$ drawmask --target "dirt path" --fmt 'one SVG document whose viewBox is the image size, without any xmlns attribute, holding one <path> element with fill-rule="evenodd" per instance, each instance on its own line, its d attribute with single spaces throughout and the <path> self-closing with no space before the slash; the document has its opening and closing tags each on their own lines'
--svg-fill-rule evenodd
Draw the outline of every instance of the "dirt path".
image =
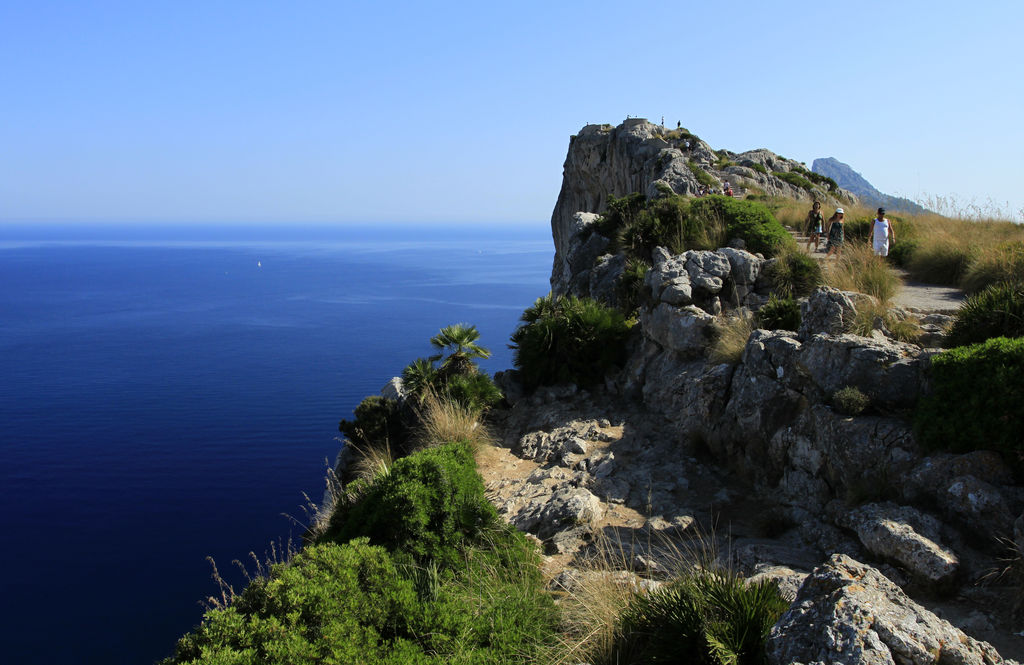
<svg viewBox="0 0 1024 665">
<path fill-rule="evenodd" d="M 901 269 L 896 269 L 902 280 L 902 285 L 892 302 L 899 307 L 917 312 L 951 314 L 955 313 L 965 298 L 964 292 L 958 288 L 924 283 L 912 280 L 907 272 Z M 807 250 L 807 236 L 803 235 L 796 231 L 790 230 L 791 234 L 797 242 L 800 249 L 820 262 L 831 261 L 835 258 L 826 258 L 826 253 L 822 251 Z M 820 250 L 824 250 L 825 242 L 823 239 L 819 245 Z"/>
</svg>

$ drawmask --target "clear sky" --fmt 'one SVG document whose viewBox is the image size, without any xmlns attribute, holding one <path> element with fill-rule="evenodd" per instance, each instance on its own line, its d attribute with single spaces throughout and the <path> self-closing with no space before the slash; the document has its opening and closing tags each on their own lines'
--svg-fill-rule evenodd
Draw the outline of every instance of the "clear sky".
<svg viewBox="0 0 1024 665">
<path fill-rule="evenodd" d="M 554 205 L 569 137 L 588 122 L 620 123 L 628 114 L 687 127 L 717 148 L 739 151 L 762 147 L 804 162 L 829 155 L 849 164 L 882 191 L 914 198 L 953 195 L 960 205 L 994 206 L 1019 217 L 1024 206 L 1024 148 L 1023 3 L 1018 0 L 962 2 L 666 2 L 641 5 L 605 2 L 414 3 L 179 1 L 64 2 L 0 0 L 0 221 L 451 222 L 546 221 Z"/>
</svg>

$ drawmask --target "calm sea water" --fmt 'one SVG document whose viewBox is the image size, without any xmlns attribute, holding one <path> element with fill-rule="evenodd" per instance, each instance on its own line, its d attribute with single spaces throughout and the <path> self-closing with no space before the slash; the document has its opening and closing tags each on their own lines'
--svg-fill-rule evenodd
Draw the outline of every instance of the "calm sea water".
<svg viewBox="0 0 1024 665">
<path fill-rule="evenodd" d="M 271 541 L 298 539 L 302 532 L 283 513 L 302 519 L 303 492 L 320 499 L 326 465 L 338 453 L 337 422 L 414 358 L 432 353 L 428 340 L 442 326 L 458 322 L 475 323 L 495 357 L 483 364 L 491 372 L 512 366 L 507 342 L 523 309 L 548 290 L 552 248 L 546 225 L 483 229 L 382 227 L 378 229 L 223 228 L 0 228 L 0 531 L 3 535 L 0 632 L 4 663 L 148 663 L 170 654 L 177 638 L 201 620 L 200 599 L 216 592 L 205 557 L 214 556 L 223 574 L 252 550 L 262 556 Z"/>
</svg>

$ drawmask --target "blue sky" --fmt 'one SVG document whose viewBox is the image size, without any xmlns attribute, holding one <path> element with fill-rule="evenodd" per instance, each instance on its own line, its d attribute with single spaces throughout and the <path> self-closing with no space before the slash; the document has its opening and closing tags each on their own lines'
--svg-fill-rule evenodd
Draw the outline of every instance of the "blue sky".
<svg viewBox="0 0 1024 665">
<path fill-rule="evenodd" d="M 555 204 L 569 137 L 587 122 L 619 123 L 628 115 L 681 123 L 716 147 L 739 151 L 762 147 L 805 162 L 830 155 L 851 165 L 884 192 L 910 196 L 954 196 L 958 204 L 996 207 L 1017 215 L 1024 208 L 1021 43 L 1024 2 L 806 2 L 662 3 L 642 6 L 603 2 L 435 3 L 265 2 L 12 2 L 0 0 L 0 221 L 237 222 L 544 222 Z"/>
</svg>

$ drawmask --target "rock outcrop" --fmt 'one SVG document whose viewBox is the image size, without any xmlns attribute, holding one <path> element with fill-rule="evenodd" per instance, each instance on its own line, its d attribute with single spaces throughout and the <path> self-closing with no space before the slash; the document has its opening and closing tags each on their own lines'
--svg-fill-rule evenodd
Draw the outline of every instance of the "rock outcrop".
<svg viewBox="0 0 1024 665">
<path fill-rule="evenodd" d="M 808 577 L 799 590 L 795 603 L 772 629 L 767 645 L 767 658 L 770 665 L 789 665 L 795 663 L 826 663 L 834 665 L 996 665 L 1007 663 L 991 645 L 974 639 L 917 604 L 881 573 L 844 555 L 835 555 Z"/>
<path fill-rule="evenodd" d="M 736 186 L 755 187 L 767 195 L 834 202 L 837 195 L 847 201 L 854 199 L 848 192 L 831 193 L 821 187 L 808 191 L 773 175 L 803 168 L 800 164 L 762 149 L 739 154 L 722 151 L 716 152 L 698 137 L 681 130 L 672 131 L 643 119 L 630 119 L 615 127 L 608 125 L 587 125 L 571 139 L 563 170 L 563 181 L 551 222 L 555 248 L 551 284 L 554 294 L 572 293 L 572 279 L 580 274 L 580 264 L 584 256 L 572 247 L 581 227 L 592 222 L 593 217 L 581 217 L 579 213 L 592 214 L 605 212 L 610 197 L 619 197 L 638 192 L 654 199 L 665 194 L 696 195 L 702 187 L 694 170 L 701 170 L 721 182 L 727 181 Z"/>
</svg>

